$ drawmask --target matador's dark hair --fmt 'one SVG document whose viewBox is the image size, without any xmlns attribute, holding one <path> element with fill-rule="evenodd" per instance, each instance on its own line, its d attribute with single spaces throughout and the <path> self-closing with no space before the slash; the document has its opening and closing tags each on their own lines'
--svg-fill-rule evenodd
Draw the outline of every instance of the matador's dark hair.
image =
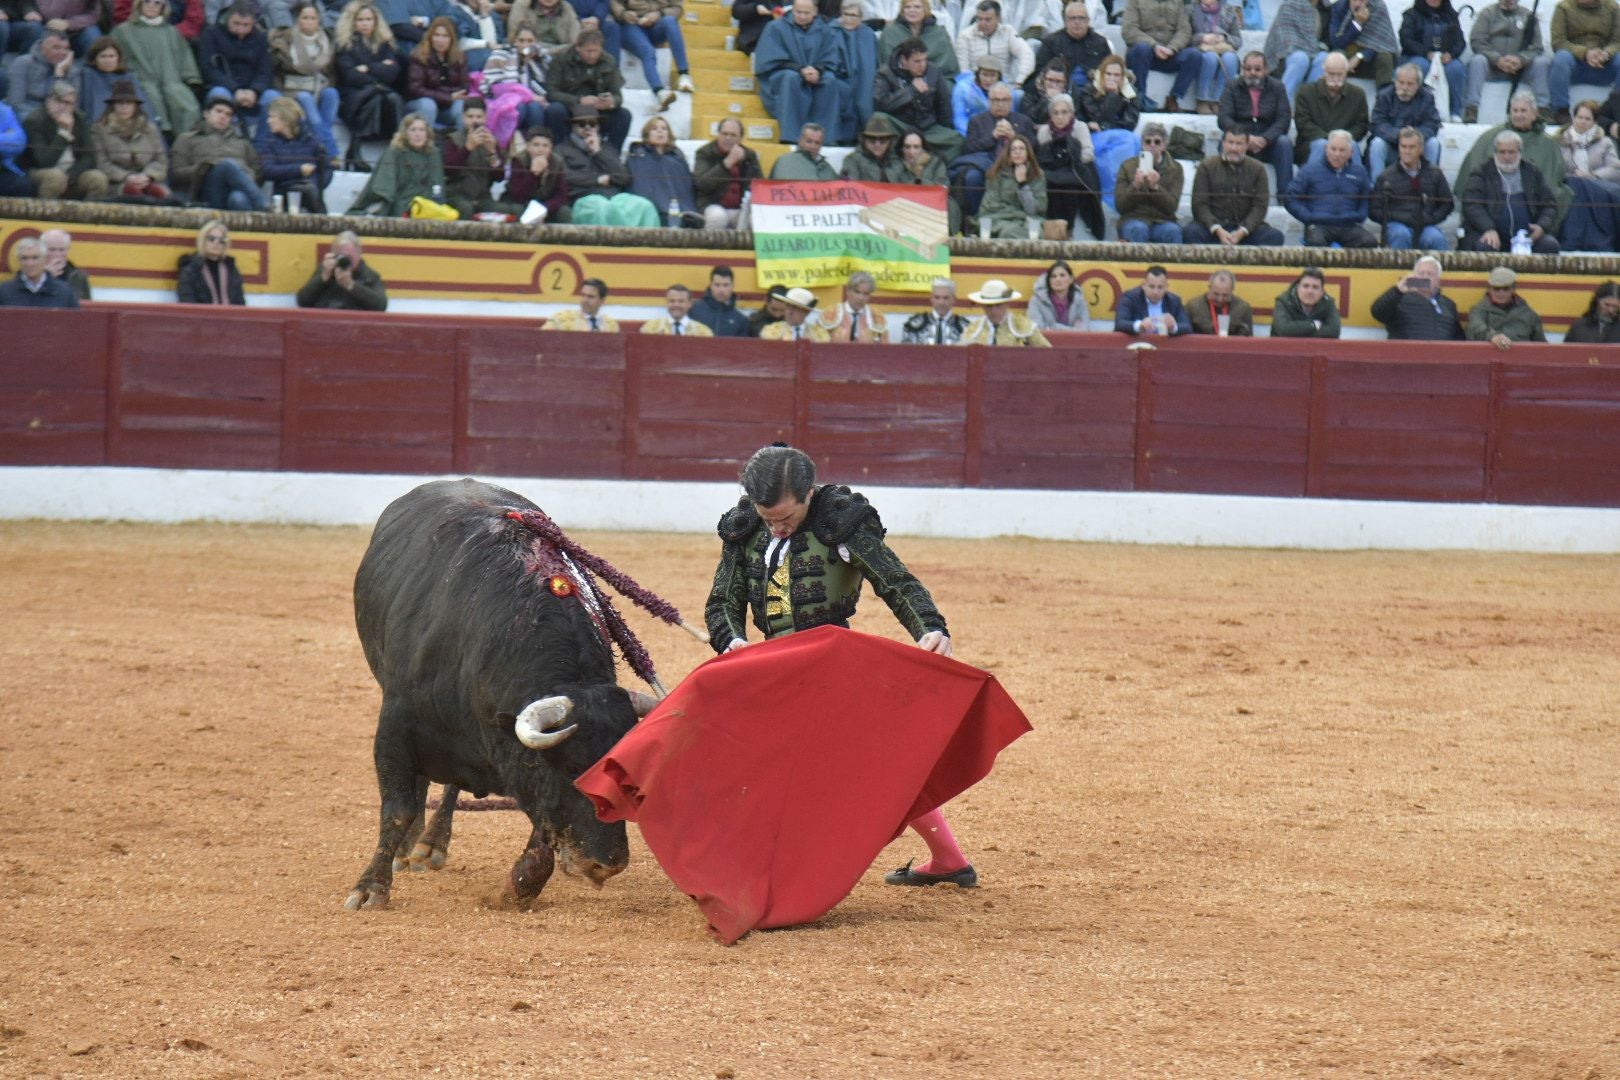
<svg viewBox="0 0 1620 1080">
<path fill-rule="evenodd" d="M 816 470 L 813 460 L 804 452 L 781 443 L 759 449 L 741 470 L 740 479 L 745 493 L 751 502 L 761 506 L 773 506 L 790 494 L 798 503 L 806 500 L 815 484 Z"/>
</svg>

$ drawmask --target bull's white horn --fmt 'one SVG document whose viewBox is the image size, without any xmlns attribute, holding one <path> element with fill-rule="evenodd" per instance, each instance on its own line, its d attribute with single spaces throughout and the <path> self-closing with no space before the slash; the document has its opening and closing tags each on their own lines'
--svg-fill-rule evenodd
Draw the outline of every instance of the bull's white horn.
<svg viewBox="0 0 1620 1080">
<path fill-rule="evenodd" d="M 528 748 L 540 750 L 554 747 L 572 735 L 578 726 L 573 724 L 565 728 L 558 727 L 571 713 L 574 704 L 568 696 L 560 695 L 540 699 L 527 706 L 517 717 L 514 726 L 515 736 Z"/>
<path fill-rule="evenodd" d="M 628 690 L 627 692 L 634 710 L 638 718 L 644 718 L 658 705 L 658 699 L 646 694 L 633 690 Z"/>
</svg>

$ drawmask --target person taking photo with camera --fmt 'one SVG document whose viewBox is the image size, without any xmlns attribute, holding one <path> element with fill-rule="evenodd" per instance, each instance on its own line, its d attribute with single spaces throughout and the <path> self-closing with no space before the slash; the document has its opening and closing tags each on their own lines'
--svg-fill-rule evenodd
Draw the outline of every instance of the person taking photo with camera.
<svg viewBox="0 0 1620 1080">
<path fill-rule="evenodd" d="M 385 311 L 387 307 L 386 291 L 379 275 L 363 261 L 360 238 L 354 232 L 345 230 L 337 235 L 312 276 L 297 293 L 296 300 L 299 308 L 316 308 L 373 311 Z"/>
</svg>

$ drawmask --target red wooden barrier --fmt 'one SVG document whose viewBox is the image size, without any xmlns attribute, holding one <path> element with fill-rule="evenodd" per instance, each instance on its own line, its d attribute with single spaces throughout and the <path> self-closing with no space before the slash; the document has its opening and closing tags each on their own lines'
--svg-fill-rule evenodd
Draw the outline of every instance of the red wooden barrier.
<svg viewBox="0 0 1620 1080">
<path fill-rule="evenodd" d="M 860 483 L 1194 492 L 1620 506 L 1620 359 L 1579 347 L 1518 345 L 1509 352 L 1463 343 L 1315 342 L 1182 338 L 1137 353 L 1116 335 L 1066 335 L 1052 351 L 794 344 L 540 332 L 529 320 L 94 304 L 76 313 L 8 309 L 0 336 L 0 463 L 491 474 L 565 477 L 730 480 L 751 450 L 779 438 L 809 450 L 829 477 Z"/>
</svg>

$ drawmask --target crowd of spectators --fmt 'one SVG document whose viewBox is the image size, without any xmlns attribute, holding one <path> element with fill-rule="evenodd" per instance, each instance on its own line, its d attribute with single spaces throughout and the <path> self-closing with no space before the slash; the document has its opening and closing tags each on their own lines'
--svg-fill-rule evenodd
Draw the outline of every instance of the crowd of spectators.
<svg viewBox="0 0 1620 1080">
<path fill-rule="evenodd" d="M 831 172 L 820 152 L 830 143 L 854 146 L 839 172 L 843 178 L 900 182 L 904 140 L 916 135 L 923 153 L 945 164 L 955 221 L 985 237 L 1064 237 L 1079 224 L 1105 240 L 1103 203 L 1119 210 L 1118 238 L 1173 243 L 1276 244 L 1282 234 L 1264 218 L 1278 204 L 1303 225 L 1307 245 L 1444 249 L 1457 240 L 1441 227 L 1458 210 L 1463 250 L 1613 251 L 1620 231 L 1620 91 L 1620 5 L 1613 0 L 1558 0 L 1548 48 L 1535 13 L 1507 0 L 1480 7 L 1467 36 L 1451 0 L 1417 0 L 1395 23 L 1384 0 L 1283 0 L 1261 49 L 1240 56 L 1242 30 L 1255 13 L 1242 5 L 1201 0 L 1126 0 L 1118 14 L 1126 56 L 1115 55 L 1083 2 L 1064 6 L 1061 26 L 1048 26 L 1055 5 L 1000 5 L 996 0 L 967 3 L 954 25 L 947 11 L 913 0 L 892 11 L 869 1 L 863 30 L 875 33 L 878 72 L 870 108 L 859 92 L 867 76 L 846 62 L 863 28 L 812 0 L 801 0 L 786 12 L 739 2 L 734 7 L 745 48 L 753 48 L 763 100 L 795 151 L 779 160 L 772 178 L 824 178 Z M 1510 119 L 1480 136 L 1452 187 L 1438 166 L 1442 124 L 1475 122 L 1484 85 L 1508 80 L 1516 91 Z M 1154 120 L 1136 137 L 1141 112 L 1214 114 L 1224 139 L 1216 154 L 1193 153 L 1185 170 L 1169 154 L 1165 122 Z M 1143 90 L 1153 70 L 1175 76 L 1164 101 L 1149 100 Z M 1496 147 L 1506 131 L 1520 135 L 1522 162 Z M 1600 98 L 1571 102 L 1571 82 L 1602 87 Z M 1179 211 L 1188 171 L 1192 171 L 1191 214 Z M 1400 154 L 1407 133 L 1417 133 L 1419 157 Z M 1235 155 L 1240 135 L 1244 157 L 1271 170 L 1248 167 Z M 1351 78 L 1373 82 L 1373 101 Z"/>
<path fill-rule="evenodd" d="M 423 209 L 418 198 L 463 214 L 548 213 L 552 221 L 664 223 L 663 208 L 631 205 L 621 155 L 632 117 L 624 105 L 621 48 L 637 56 L 661 110 L 695 89 L 687 65 L 678 4 L 634 0 L 234 0 L 0 0 L 0 196 L 196 204 L 234 211 L 296 206 L 305 212 L 325 213 L 325 192 L 336 171 L 373 172 L 362 147 L 367 140 L 388 141 L 356 213 L 405 214 Z M 745 172 L 700 209 L 698 218 L 735 223 L 750 176 Z M 670 52 L 674 89 L 660 75 L 659 48 Z M 563 177 L 575 165 L 598 171 L 568 186 Z M 752 151 L 731 155 L 736 139 L 720 155 L 729 170 Z"/>
<path fill-rule="evenodd" d="M 1466 35 L 1452 0 L 1417 0 L 1395 21 L 1384 0 L 1281 0 L 1260 50 L 1240 51 L 1258 7 L 1216 0 L 1124 0 L 1115 12 L 1126 55 L 1115 54 L 1085 3 L 970 1 L 932 8 L 927 0 L 795 0 L 785 8 L 736 2 L 737 47 L 751 52 L 760 95 L 792 150 L 774 161 L 771 179 L 844 179 L 945 187 L 951 230 L 997 239 L 1106 237 L 1107 207 L 1117 210 L 1116 239 L 1174 244 L 1278 245 L 1274 206 L 1298 221 L 1308 246 L 1555 253 L 1620 249 L 1620 0 L 1557 0 L 1545 45 L 1536 13 L 1507 0 L 1480 7 Z M 661 109 L 691 89 L 679 4 L 642 0 L 136 0 L 1 0 L 0 194 L 194 204 L 238 211 L 284 206 L 320 213 L 334 172 L 372 172 L 350 213 L 470 217 L 621 226 L 747 227 L 750 184 L 766 174 L 734 117 L 689 157 L 667 117 L 655 115 L 632 137 L 621 50 L 637 55 Z M 1508 118 L 1479 136 L 1451 183 L 1438 167 L 1442 125 L 1475 120 L 1485 83 L 1514 85 Z M 1173 138 L 1175 112 L 1211 114 L 1222 134 L 1215 154 Z M 1174 76 L 1162 102 L 1144 93 L 1153 71 Z M 365 140 L 389 140 L 372 165 L 359 150 Z M 1601 87 L 1601 96 L 1571 102 L 1571 84 Z M 823 152 L 830 144 L 853 148 L 836 170 Z M 665 84 L 656 51 L 668 48 L 675 90 Z M 1352 79 L 1372 80 L 1372 100 Z"/>
</svg>

